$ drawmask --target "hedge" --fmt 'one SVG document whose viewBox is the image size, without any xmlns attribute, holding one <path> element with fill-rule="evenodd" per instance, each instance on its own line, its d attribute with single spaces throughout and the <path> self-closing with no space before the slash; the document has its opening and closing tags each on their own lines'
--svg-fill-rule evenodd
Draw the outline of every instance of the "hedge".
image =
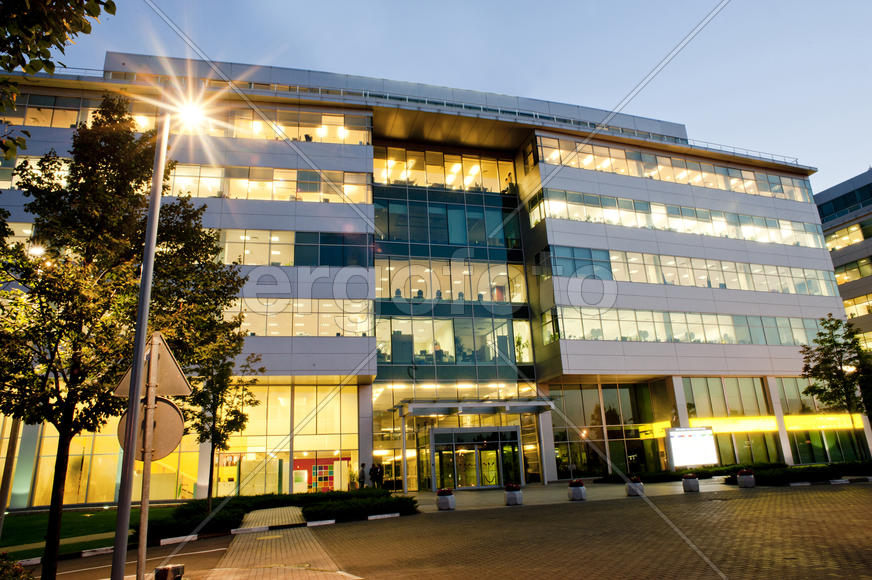
<svg viewBox="0 0 872 580">
<path fill-rule="evenodd" d="M 684 474 L 693 473 L 697 475 L 699 479 L 709 479 L 715 476 L 728 475 L 733 475 L 741 469 L 746 468 L 754 470 L 773 469 L 786 467 L 785 463 L 757 463 L 755 464 L 743 464 L 720 466 L 715 466 L 696 469 L 685 469 L 674 471 L 645 472 L 626 474 L 628 476 L 637 476 L 645 483 L 654 483 L 674 481 L 681 481 Z M 595 483 L 614 483 L 619 484 L 624 483 L 625 479 L 617 474 L 613 473 L 594 480 Z"/>
<path fill-rule="evenodd" d="M 238 496 L 230 498 L 222 509 L 217 509 L 227 498 L 213 498 L 213 513 L 211 518 L 197 533 L 204 534 L 226 533 L 241 526 L 245 514 L 255 510 L 289 506 L 303 507 L 305 516 L 305 507 L 317 504 L 334 503 L 339 504 L 367 500 L 379 500 L 392 499 L 391 492 L 383 489 L 364 488 L 359 490 L 288 494 L 268 494 L 253 496 Z M 148 544 L 156 544 L 163 538 L 189 535 L 208 516 L 206 500 L 190 500 L 174 509 L 166 520 L 149 521 Z"/>
<path fill-rule="evenodd" d="M 417 513 L 417 502 L 414 498 L 403 496 L 391 496 L 389 497 L 370 497 L 351 499 L 343 501 L 330 501 L 312 504 L 303 507 L 302 512 L 304 517 L 307 521 L 334 520 L 338 522 L 365 519 L 371 515 L 398 513 L 402 515 L 411 515 Z"/>
</svg>

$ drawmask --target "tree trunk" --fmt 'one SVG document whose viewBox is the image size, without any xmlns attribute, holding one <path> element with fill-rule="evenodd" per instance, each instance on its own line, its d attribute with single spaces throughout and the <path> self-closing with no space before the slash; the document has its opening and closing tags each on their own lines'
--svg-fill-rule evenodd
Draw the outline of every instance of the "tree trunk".
<svg viewBox="0 0 872 580">
<path fill-rule="evenodd" d="M 207 489 L 207 513 L 211 515 L 212 507 L 213 483 L 214 474 L 214 470 L 215 448 L 210 440 L 210 450 L 209 473 L 209 477 Z"/>
<path fill-rule="evenodd" d="M 12 423 L 9 438 L 7 445 L 5 463 L 2 480 L 0 484 L 0 538 L 2 538 L 2 533 L 6 511 L 8 507 L 13 474 L 17 452 L 17 447 L 19 432 L 21 428 L 22 420 L 20 417 L 15 417 Z"/>
<path fill-rule="evenodd" d="M 69 456 L 69 451 L 72 437 L 67 430 L 59 430 L 58 444 L 55 462 L 53 485 L 48 523 L 45 539 L 45 547 L 42 562 L 41 579 L 46 580 L 55 580 L 56 576 L 61 527 L 61 522 L 64 494 Z"/>
</svg>

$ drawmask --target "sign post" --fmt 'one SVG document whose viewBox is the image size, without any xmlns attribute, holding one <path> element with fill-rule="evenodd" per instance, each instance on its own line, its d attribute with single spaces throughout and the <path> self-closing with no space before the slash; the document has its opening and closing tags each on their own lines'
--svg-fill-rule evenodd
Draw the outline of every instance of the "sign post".
<svg viewBox="0 0 872 580">
<path fill-rule="evenodd" d="M 156 331 L 151 338 L 147 353 L 147 376 L 144 401 L 140 402 L 142 423 L 131 427 L 138 436 L 129 447 L 126 436 L 129 418 L 127 411 L 120 419 L 118 429 L 118 436 L 124 450 L 143 462 L 142 488 L 140 506 L 139 541 L 137 555 L 136 580 L 143 580 L 145 576 L 150 488 L 151 464 L 153 459 L 161 459 L 173 451 L 181 441 L 184 429 L 184 420 L 181 412 L 175 404 L 160 395 L 173 395 L 182 396 L 190 394 L 191 388 L 183 372 L 160 333 Z M 130 396 L 132 368 L 124 376 L 114 392 L 116 396 Z M 155 426 L 157 422 L 161 424 L 160 436 L 155 438 Z"/>
</svg>

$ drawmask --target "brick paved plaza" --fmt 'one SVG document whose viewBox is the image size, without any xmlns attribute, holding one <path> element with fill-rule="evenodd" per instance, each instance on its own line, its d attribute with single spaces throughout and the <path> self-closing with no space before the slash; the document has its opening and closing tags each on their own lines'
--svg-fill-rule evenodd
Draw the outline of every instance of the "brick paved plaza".
<svg viewBox="0 0 872 580">
<path fill-rule="evenodd" d="M 185 564 L 188 580 L 241 580 L 341 578 L 496 578 L 716 578 L 720 576 L 643 499 L 620 497 L 621 486 L 590 486 L 589 494 L 599 501 L 565 502 L 565 486 L 531 487 L 525 493 L 536 505 L 493 507 L 501 492 L 459 492 L 457 512 L 432 512 L 432 494 L 421 494 L 426 513 L 403 518 L 274 531 L 197 541 L 184 546 L 171 561 Z M 872 549 L 868 537 L 872 505 L 872 484 L 743 490 L 712 484 L 705 493 L 685 495 L 663 483 L 649 486 L 651 502 L 728 578 L 872 578 Z M 108 577 L 109 556 L 62 562 L 63 578 L 79 580 Z M 149 549 L 150 564 L 158 565 L 174 547 Z M 259 521 L 254 513 L 247 523 L 274 523 Z"/>
<path fill-rule="evenodd" d="M 425 514 L 393 520 L 354 523 L 314 529 L 314 534 L 342 571 L 364 578 L 715 578 L 719 577 L 642 499 L 625 499 Z M 762 489 L 654 497 L 653 501 L 728 578 L 872 578 L 872 548 L 868 536 L 872 505 L 872 485 Z"/>
</svg>

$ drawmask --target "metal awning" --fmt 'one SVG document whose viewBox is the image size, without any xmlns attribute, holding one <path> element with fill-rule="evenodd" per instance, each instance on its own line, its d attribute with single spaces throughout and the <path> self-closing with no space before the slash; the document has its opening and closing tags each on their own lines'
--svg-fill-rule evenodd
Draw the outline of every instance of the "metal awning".
<svg viewBox="0 0 872 580">
<path fill-rule="evenodd" d="M 422 416 L 468 414 L 485 414 L 506 413 L 510 414 L 529 413 L 539 413 L 551 410 L 552 404 L 551 400 L 535 399 L 513 399 L 496 401 L 464 400 L 404 401 L 392 408 L 402 416 Z"/>
</svg>

